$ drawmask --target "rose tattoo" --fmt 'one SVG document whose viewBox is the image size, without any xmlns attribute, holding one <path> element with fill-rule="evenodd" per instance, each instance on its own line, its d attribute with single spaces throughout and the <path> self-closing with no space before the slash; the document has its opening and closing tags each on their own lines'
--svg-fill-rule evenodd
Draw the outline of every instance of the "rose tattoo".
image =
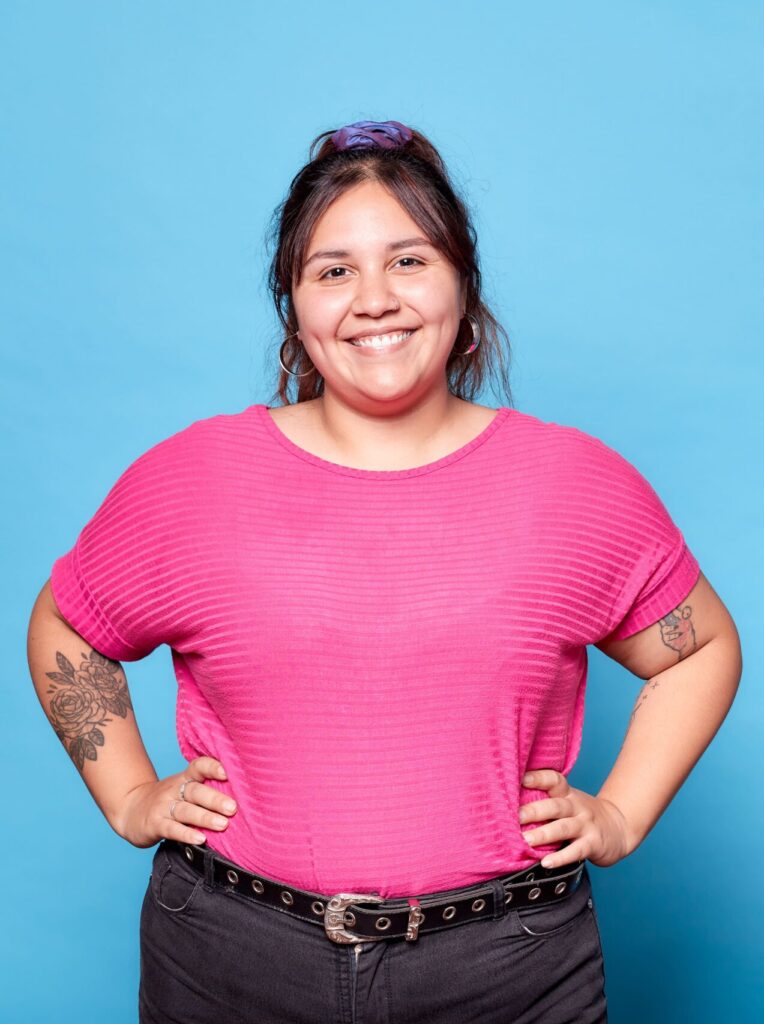
<svg viewBox="0 0 764 1024">
<path fill-rule="evenodd" d="M 105 716 L 107 711 L 124 719 L 132 706 L 120 665 L 94 650 L 82 656 L 83 660 L 77 670 L 62 652 L 56 651 L 56 659 L 60 671 L 45 673 L 54 683 L 47 692 L 52 695 L 49 713 L 55 731 L 80 772 L 86 759 L 97 761 L 97 747 L 104 745 L 104 735 L 100 727 L 113 720 Z"/>
</svg>

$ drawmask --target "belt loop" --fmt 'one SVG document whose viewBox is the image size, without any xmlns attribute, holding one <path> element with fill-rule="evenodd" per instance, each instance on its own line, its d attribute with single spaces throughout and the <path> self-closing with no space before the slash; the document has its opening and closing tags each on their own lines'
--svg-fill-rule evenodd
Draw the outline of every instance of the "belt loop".
<svg viewBox="0 0 764 1024">
<path fill-rule="evenodd" d="M 419 899 L 415 897 L 407 897 L 407 901 L 409 905 L 409 914 L 407 930 L 405 937 L 407 941 L 415 941 L 418 937 L 418 929 L 424 918 Z"/>
<path fill-rule="evenodd" d="M 490 879 L 490 885 L 493 892 L 493 898 L 494 906 L 492 919 L 496 920 L 503 917 L 506 913 L 505 892 L 502 882 L 499 878 Z"/>
<path fill-rule="evenodd" d="M 204 859 L 204 864 L 205 886 L 210 890 L 214 888 L 214 868 L 213 855 L 206 843 L 200 847 L 200 851 Z"/>
</svg>

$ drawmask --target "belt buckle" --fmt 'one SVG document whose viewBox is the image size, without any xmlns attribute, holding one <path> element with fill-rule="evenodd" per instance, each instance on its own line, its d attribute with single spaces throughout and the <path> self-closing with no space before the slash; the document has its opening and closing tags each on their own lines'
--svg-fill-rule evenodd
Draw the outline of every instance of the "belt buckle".
<svg viewBox="0 0 764 1024">
<path fill-rule="evenodd" d="M 360 936 L 348 930 L 344 925 L 355 924 L 355 917 L 350 913 L 351 921 L 346 920 L 346 910 L 350 904 L 367 902 L 378 903 L 383 902 L 383 897 L 373 894 L 347 893 L 337 893 L 329 899 L 326 906 L 324 916 L 324 925 L 326 934 L 331 941 L 342 944 L 346 944 L 356 941 L 375 941 L 385 936 Z"/>
</svg>

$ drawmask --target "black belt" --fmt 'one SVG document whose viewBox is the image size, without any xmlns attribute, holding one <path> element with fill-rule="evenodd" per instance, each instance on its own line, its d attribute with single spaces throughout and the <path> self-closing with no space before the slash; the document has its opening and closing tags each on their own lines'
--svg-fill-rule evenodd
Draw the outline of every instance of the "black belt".
<svg viewBox="0 0 764 1024">
<path fill-rule="evenodd" d="M 471 921 L 503 916 L 508 906 L 515 908 L 533 907 L 566 899 L 579 887 L 584 869 L 584 861 L 555 868 L 544 868 L 537 864 L 528 869 L 482 881 L 471 886 L 410 897 L 383 898 L 377 894 L 344 892 L 329 896 L 299 889 L 247 871 L 201 845 L 186 845 L 174 840 L 164 839 L 166 846 L 185 858 L 188 864 L 212 886 L 240 893 L 257 902 L 323 927 L 329 940 L 342 944 L 391 938 L 417 939 L 419 934 L 455 926 Z"/>
</svg>

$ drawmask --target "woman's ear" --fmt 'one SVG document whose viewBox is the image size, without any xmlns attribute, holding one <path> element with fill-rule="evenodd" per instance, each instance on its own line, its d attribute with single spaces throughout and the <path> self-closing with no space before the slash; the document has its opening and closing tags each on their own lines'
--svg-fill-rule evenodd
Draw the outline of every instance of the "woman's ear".
<svg viewBox="0 0 764 1024">
<path fill-rule="evenodd" d="M 465 274 L 461 276 L 460 299 L 460 307 L 462 311 L 462 316 L 466 315 L 466 305 L 468 285 L 468 280 Z"/>
</svg>

